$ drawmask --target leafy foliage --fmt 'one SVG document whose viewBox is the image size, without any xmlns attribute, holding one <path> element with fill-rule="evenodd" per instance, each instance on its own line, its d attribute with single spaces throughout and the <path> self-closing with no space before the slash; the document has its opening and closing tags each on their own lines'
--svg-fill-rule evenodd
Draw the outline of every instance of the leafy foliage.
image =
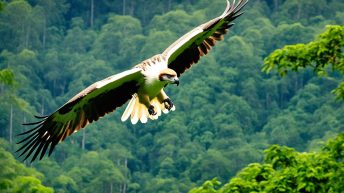
<svg viewBox="0 0 344 193">
<path fill-rule="evenodd" d="M 4 4 L 1 0 L 0 3 L 0 12 L 3 8 Z"/>
<path fill-rule="evenodd" d="M 289 70 L 296 71 L 307 67 L 311 67 L 318 76 L 324 76 L 328 75 L 328 70 L 337 71 L 344 75 L 344 57 L 343 53 L 344 41 L 344 26 L 327 26 L 327 30 L 323 34 L 319 35 L 317 39 L 311 43 L 305 44 L 301 44 L 286 46 L 273 52 L 270 56 L 265 59 L 265 65 L 262 71 L 268 72 L 277 67 L 278 72 L 281 76 L 285 76 Z M 344 83 L 340 83 L 342 84 L 336 89 L 334 91 L 338 98 L 344 99 L 343 85 Z"/>
<path fill-rule="evenodd" d="M 344 176 L 343 169 L 343 153 L 344 135 L 342 132 L 336 139 L 330 140 L 324 148 L 319 152 L 308 153 L 302 152 L 298 152 L 293 149 L 284 146 L 274 145 L 265 150 L 265 160 L 263 164 L 255 163 L 249 165 L 241 171 L 227 183 L 221 187 L 217 186 L 221 183 L 215 179 L 205 182 L 202 187 L 193 189 L 188 193 L 198 193 L 209 192 L 213 193 L 246 192 L 324 192 L 341 192 L 344 187 L 340 180 L 343 180 Z"/>
<path fill-rule="evenodd" d="M 40 173 L 32 168 L 27 168 L 21 163 L 16 160 L 11 154 L 11 153 L 5 150 L 5 147 L 8 146 L 6 141 L 0 138 L 0 171 L 1 169 L 0 178 L 0 189 L 5 192 L 26 192 L 49 193 L 53 193 L 53 188 L 43 186 L 41 180 L 45 177 Z"/>
<path fill-rule="evenodd" d="M 0 83 L 8 85 L 13 85 L 14 83 L 14 76 L 13 72 L 9 69 L 4 69 L 0 71 Z"/>
</svg>

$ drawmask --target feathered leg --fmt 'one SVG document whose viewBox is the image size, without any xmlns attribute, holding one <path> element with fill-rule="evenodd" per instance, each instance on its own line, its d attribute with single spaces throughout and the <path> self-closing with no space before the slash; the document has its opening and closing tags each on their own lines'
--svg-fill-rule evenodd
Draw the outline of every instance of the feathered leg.
<svg viewBox="0 0 344 193">
<path fill-rule="evenodd" d="M 163 111 L 164 113 L 168 113 L 168 111 L 174 111 L 175 109 L 175 107 L 172 101 L 171 100 L 164 91 L 165 90 L 161 90 L 161 91 L 158 95 L 157 97 L 160 103 L 164 105 Z"/>
</svg>

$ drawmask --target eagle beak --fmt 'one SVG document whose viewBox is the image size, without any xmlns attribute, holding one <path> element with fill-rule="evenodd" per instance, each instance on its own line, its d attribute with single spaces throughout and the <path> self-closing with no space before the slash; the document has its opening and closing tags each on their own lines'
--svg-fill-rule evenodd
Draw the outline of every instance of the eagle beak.
<svg viewBox="0 0 344 193">
<path fill-rule="evenodd" d="M 176 76 L 176 78 L 174 78 L 174 80 L 173 84 L 177 84 L 175 85 L 179 86 L 179 80 Z"/>
</svg>

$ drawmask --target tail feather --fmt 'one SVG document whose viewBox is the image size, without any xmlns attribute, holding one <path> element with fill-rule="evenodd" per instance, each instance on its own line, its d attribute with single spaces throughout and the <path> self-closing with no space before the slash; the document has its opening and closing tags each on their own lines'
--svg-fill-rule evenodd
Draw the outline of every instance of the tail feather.
<svg viewBox="0 0 344 193">
<path fill-rule="evenodd" d="M 151 104 L 155 107 L 156 115 L 150 115 L 146 106 L 140 102 L 138 97 L 135 93 L 132 98 L 128 104 L 121 118 L 121 121 L 126 121 L 130 116 L 131 122 L 132 124 L 136 124 L 140 121 L 142 123 L 147 123 L 148 119 L 155 120 L 164 113 L 165 114 L 166 114 L 170 111 L 165 107 L 164 103 L 157 98 L 155 98 L 151 100 Z M 173 110 L 174 112 L 175 108 L 173 105 L 172 112 Z"/>
<path fill-rule="evenodd" d="M 141 111 L 142 114 L 140 118 L 141 123 L 147 123 L 148 119 L 148 112 L 144 110 L 146 109 L 142 108 Z"/>
<path fill-rule="evenodd" d="M 131 113 L 132 112 L 136 102 L 137 94 L 134 94 L 132 97 L 132 98 L 126 108 L 121 118 L 122 123 L 123 122 L 125 121 L 130 117 Z"/>
<path fill-rule="evenodd" d="M 133 109 L 131 113 L 131 123 L 135 125 L 139 120 L 139 114 L 140 108 L 140 104 L 138 99 L 135 99 L 135 103 Z"/>
</svg>

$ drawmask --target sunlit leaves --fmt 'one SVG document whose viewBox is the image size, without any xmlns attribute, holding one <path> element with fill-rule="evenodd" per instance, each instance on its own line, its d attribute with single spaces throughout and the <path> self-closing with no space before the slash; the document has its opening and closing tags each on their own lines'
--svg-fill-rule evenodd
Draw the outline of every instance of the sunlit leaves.
<svg viewBox="0 0 344 193">
<path fill-rule="evenodd" d="M 299 44 L 286 46 L 283 48 L 275 51 L 269 56 L 265 59 L 264 63 L 263 72 L 269 72 L 276 68 L 278 72 L 281 76 L 285 76 L 289 71 L 298 71 L 301 69 L 308 67 L 312 68 L 318 76 L 326 76 L 329 72 L 330 68 L 333 71 L 338 71 L 342 74 L 344 74 L 344 57 L 342 49 L 344 45 L 344 26 L 328 26 L 326 31 L 322 34 L 314 41 L 307 44 Z M 342 88 L 340 87 L 333 92 L 340 98 L 343 98 Z"/>
<path fill-rule="evenodd" d="M 190 191 L 190 193 L 201 193 L 206 192 L 223 193 L 256 192 L 307 192 L 311 193 L 315 192 L 319 192 L 323 193 L 328 192 L 340 192 L 344 186 L 343 187 L 342 180 L 344 179 L 343 164 L 344 134 L 340 134 L 336 139 L 330 141 L 325 147 L 324 151 L 313 153 L 303 153 L 295 151 L 294 149 L 277 145 L 273 145 L 265 151 L 265 163 L 263 164 L 254 163 L 241 170 L 238 174 L 227 183 L 217 190 L 213 188 L 215 186 L 206 186 L 211 187 L 210 191 L 205 191 L 204 187 L 212 181 L 206 182 L 202 187 L 196 188 Z"/>
<path fill-rule="evenodd" d="M 42 173 L 37 172 L 35 169 L 26 167 L 21 163 L 16 160 L 15 159 L 10 152 L 6 151 L 3 147 L 4 146 L 3 139 L 0 139 L 0 171 L 1 169 L 0 176 L 0 190 L 7 192 L 28 192 L 47 193 L 51 193 L 53 192 L 52 188 L 43 186 L 41 181 L 44 177 Z"/>
<path fill-rule="evenodd" d="M 215 177 L 214 179 L 206 181 L 201 187 L 192 189 L 189 193 L 217 193 L 217 190 L 216 190 L 219 185 L 221 185 L 221 184 Z"/>
<path fill-rule="evenodd" d="M 12 71 L 13 70 L 7 69 L 3 69 L 1 70 L 0 71 L 0 84 L 13 85 L 14 83 L 14 75 Z"/>
<path fill-rule="evenodd" d="M 336 89 L 331 92 L 334 93 L 337 97 L 339 99 L 344 99 L 344 83 L 341 83 Z"/>
</svg>

